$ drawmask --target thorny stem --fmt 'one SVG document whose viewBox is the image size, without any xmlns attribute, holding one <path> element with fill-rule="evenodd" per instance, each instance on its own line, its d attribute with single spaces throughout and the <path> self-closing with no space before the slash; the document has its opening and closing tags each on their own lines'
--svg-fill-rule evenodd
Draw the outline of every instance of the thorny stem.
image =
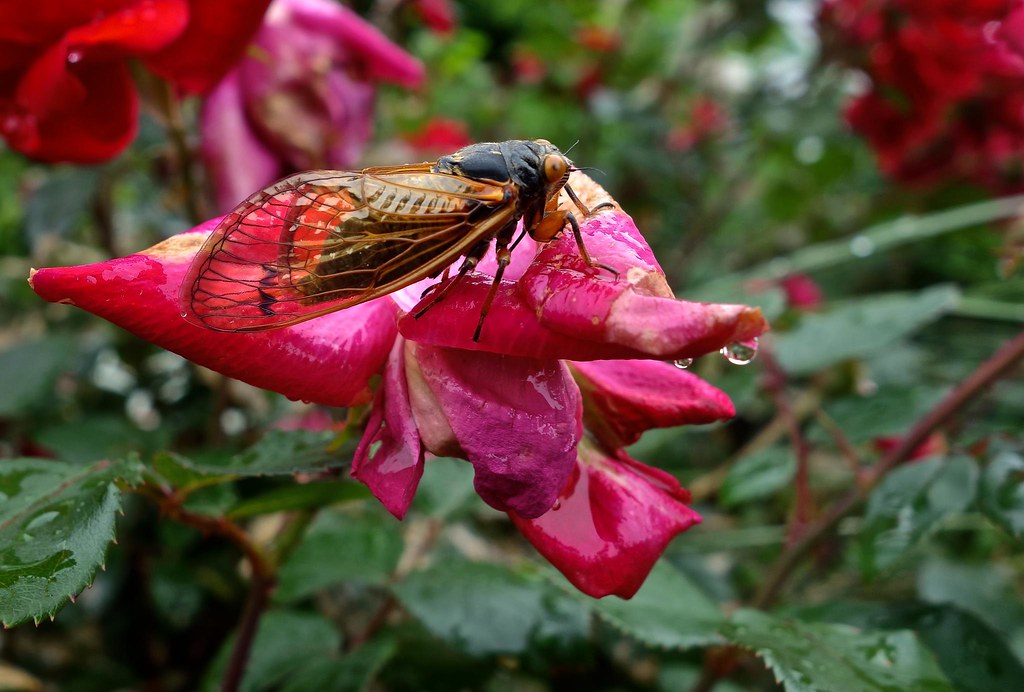
<svg viewBox="0 0 1024 692">
<path fill-rule="evenodd" d="M 930 434 L 967 406 L 990 386 L 1008 372 L 1024 355 L 1024 331 L 1002 346 L 934 407 L 918 420 L 897 446 L 882 458 L 859 485 L 839 500 L 819 522 L 808 527 L 796 542 L 786 547 L 751 603 L 752 607 L 764 610 L 772 605 L 803 558 L 821 541 L 831 534 L 843 519 L 860 506 L 884 477 L 898 465 L 908 459 L 916 448 L 927 439 Z M 710 649 L 705 657 L 704 673 L 692 689 L 692 692 L 706 692 L 731 670 L 738 655 L 738 649 Z"/>
</svg>

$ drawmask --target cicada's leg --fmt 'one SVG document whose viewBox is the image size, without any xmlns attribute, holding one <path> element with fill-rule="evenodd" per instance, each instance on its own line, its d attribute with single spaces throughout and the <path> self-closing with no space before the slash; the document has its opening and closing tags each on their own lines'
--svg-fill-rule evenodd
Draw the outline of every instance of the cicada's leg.
<svg viewBox="0 0 1024 692">
<path fill-rule="evenodd" d="M 603 268 L 618 277 L 619 272 L 610 266 L 596 262 L 591 257 L 584 243 L 579 224 L 572 212 L 560 210 L 547 214 L 531 231 L 531 236 L 539 242 L 550 242 L 564 227 L 567 222 L 572 229 L 581 257 L 588 266 Z"/>
<path fill-rule="evenodd" d="M 461 281 L 465 274 L 474 269 L 486 252 L 489 245 L 486 241 L 475 245 L 466 256 L 455 277 L 450 282 L 437 284 L 434 286 L 440 286 L 431 301 L 413 315 L 414 319 L 419 319 L 432 307 L 445 297 L 450 290 Z M 447 277 L 447 270 L 444 275 Z"/>
<path fill-rule="evenodd" d="M 473 342 L 479 342 L 480 335 L 484 321 L 488 313 L 501 281 L 505 269 L 509 264 L 511 260 L 511 252 L 507 245 L 509 240 L 499 235 L 496 241 L 495 253 L 497 266 L 493 280 L 481 308 L 478 323 L 473 336 Z"/>
</svg>

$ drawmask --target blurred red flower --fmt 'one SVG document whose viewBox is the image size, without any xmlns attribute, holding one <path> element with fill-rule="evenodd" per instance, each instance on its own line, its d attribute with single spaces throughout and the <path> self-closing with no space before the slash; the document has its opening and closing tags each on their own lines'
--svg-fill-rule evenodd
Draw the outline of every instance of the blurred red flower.
<svg viewBox="0 0 1024 692">
<path fill-rule="evenodd" d="M 828 0 L 819 17 L 825 50 L 838 52 L 846 62 L 864 71 L 870 80 L 869 90 L 852 100 L 845 111 L 848 122 L 873 147 L 883 172 L 897 180 L 915 185 L 949 181 L 969 181 L 999 192 L 1024 190 L 1024 4 L 1019 0 L 928 1 L 924 0 Z"/>
<path fill-rule="evenodd" d="M 460 149 L 472 143 L 467 127 L 463 122 L 457 120 L 445 118 L 435 118 L 428 121 L 420 130 L 404 137 L 405 141 L 418 151 L 427 154 L 442 154 Z"/>
<path fill-rule="evenodd" d="M 70 3 L 4 3 L 0 8 L 0 133 L 11 148 L 37 160 L 53 162 L 96 163 L 115 157 L 134 139 L 137 129 L 139 103 L 128 66 L 128 59 L 138 59 L 152 71 L 187 92 L 202 92 L 213 86 L 238 59 L 258 25 L 269 0 L 82 0 Z"/>
<path fill-rule="evenodd" d="M 490 256 L 419 320 L 413 318 L 429 280 L 387 296 L 284 329 L 252 333 L 223 333 L 200 328 L 181 318 L 177 294 L 188 266 L 217 221 L 211 221 L 136 255 L 87 266 L 38 270 L 30 280 L 35 291 L 47 300 L 74 304 L 202 365 L 290 397 L 335 406 L 374 402 L 351 470 L 396 517 L 409 509 L 423 471 L 426 452 L 463 458 L 474 465 L 477 493 L 491 506 L 507 513 L 526 538 L 579 589 L 593 596 L 634 594 L 671 539 L 701 519 L 688 505 L 689 495 L 673 476 L 631 459 L 623 449 L 650 428 L 710 422 L 734 415 L 729 397 L 696 376 L 662 361 L 695 357 L 759 335 L 768 327 L 757 308 L 676 301 L 655 258 L 630 217 L 616 208 L 585 219 L 581 226 L 590 252 L 619 273 L 597 272 L 583 263 L 571 233 L 540 248 L 526 237 L 505 273 L 478 343 L 470 339 L 497 263 Z M 576 172 L 571 183 L 586 204 L 607 198 L 593 182 Z M 384 373 L 375 392 L 370 389 L 371 376 Z"/>
<path fill-rule="evenodd" d="M 226 212 L 251 193 L 294 171 L 317 168 L 346 169 L 355 165 L 372 133 L 376 83 L 386 81 L 415 88 L 425 77 L 422 64 L 349 9 L 331 0 L 274 0 L 248 54 L 205 100 L 201 118 L 203 158 L 210 172 L 219 209 Z"/>
<path fill-rule="evenodd" d="M 670 151 L 679 152 L 684 152 L 726 131 L 730 121 L 728 112 L 718 101 L 708 96 L 699 95 L 688 106 L 688 111 L 685 122 L 678 125 L 668 132 L 667 145 Z"/>
</svg>

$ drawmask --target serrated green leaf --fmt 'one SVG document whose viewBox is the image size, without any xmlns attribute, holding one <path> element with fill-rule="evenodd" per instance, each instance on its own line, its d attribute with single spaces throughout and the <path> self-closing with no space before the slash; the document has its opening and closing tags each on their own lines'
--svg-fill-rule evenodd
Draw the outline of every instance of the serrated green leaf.
<svg viewBox="0 0 1024 692">
<path fill-rule="evenodd" d="M 722 642 L 718 631 L 724 617 L 718 606 L 683 574 L 662 560 L 654 568 L 636 595 L 630 600 L 610 598 L 590 602 L 593 610 L 599 617 L 647 645 L 666 648 L 682 649 Z"/>
<path fill-rule="evenodd" d="M 932 458 L 908 464 L 892 471 L 872 493 L 869 499 L 864 523 L 859 538 L 863 566 L 868 575 L 889 567 L 905 556 L 910 548 L 936 528 L 943 518 L 965 510 L 975 499 L 979 472 L 973 459 L 963 456 L 955 456 L 947 459 Z"/>
<path fill-rule="evenodd" d="M 992 520 L 1016 538 L 1021 539 L 1024 535 L 1024 457 L 1012 451 L 1005 450 L 997 453 L 988 463 L 982 475 L 979 496 L 979 508 Z"/>
<path fill-rule="evenodd" d="M 849 626 L 779 619 L 759 611 L 743 609 L 736 612 L 722 628 L 722 634 L 734 644 L 752 651 L 765 662 L 788 692 L 822 691 L 865 692 L 880 692 L 884 690 L 899 690 L 903 692 L 946 692 L 954 689 L 929 653 L 911 631 L 865 632 Z"/>
<path fill-rule="evenodd" d="M 370 641 L 344 657 L 316 659 L 309 661 L 289 679 L 280 692 L 306 692 L 312 690 L 319 692 L 358 692 L 368 689 L 379 671 L 397 652 L 397 644 L 387 637 Z"/>
<path fill-rule="evenodd" d="M 324 481 L 301 484 L 293 484 L 273 489 L 259 495 L 243 500 L 230 509 L 228 516 L 233 519 L 237 519 L 283 511 L 322 507 L 337 503 L 371 499 L 372 495 L 366 486 L 350 481 Z"/>
<path fill-rule="evenodd" d="M 317 472 L 350 464 L 353 448 L 350 444 L 339 450 L 333 447 L 339 434 L 327 431 L 291 430 L 269 430 L 258 443 L 241 453 L 219 462 L 193 460 L 192 464 L 198 470 L 215 473 L 227 473 L 243 476 L 289 475 L 301 472 Z"/>
<path fill-rule="evenodd" d="M 294 611 L 269 611 L 261 618 L 252 646 L 243 678 L 239 688 L 240 692 L 259 692 L 276 688 L 283 681 L 304 668 L 308 660 L 331 657 L 340 651 L 341 637 L 334 625 L 325 618 L 317 614 Z M 205 692 L 218 692 L 235 640 L 233 635 L 224 644 L 204 677 L 202 688 Z"/>
<path fill-rule="evenodd" d="M 370 584 L 383 583 L 393 572 L 403 551 L 403 541 L 400 526 L 391 516 L 383 513 L 360 516 L 325 512 L 319 516 L 307 532 L 302 541 L 281 568 L 275 599 L 284 602 L 293 601 L 307 596 L 329 586 L 353 580 Z"/>
<path fill-rule="evenodd" d="M 107 546 L 114 538 L 115 516 L 120 507 L 120 492 L 116 483 L 119 478 L 137 476 L 135 462 L 100 462 L 88 467 L 45 459 L 14 459 L 0 461 L 0 620 L 5 626 L 53 615 L 71 597 L 76 595 L 91 582 L 97 569 L 103 562 Z"/>
<path fill-rule="evenodd" d="M 796 469 L 796 461 L 792 450 L 787 447 L 771 447 L 744 457 L 730 469 L 722 485 L 719 495 L 722 504 L 728 508 L 751 500 L 768 496 L 789 485 L 794 477 Z"/>
<path fill-rule="evenodd" d="M 403 606 L 429 630 L 459 649 L 472 655 L 515 654 L 523 652 L 533 639 L 548 637 L 553 630 L 551 620 L 564 620 L 566 608 L 575 610 L 564 602 L 570 599 L 539 578 L 533 578 L 495 564 L 450 560 L 409 576 L 392 589 Z"/>
<path fill-rule="evenodd" d="M 934 286 L 918 293 L 897 293 L 873 296 L 852 301 L 837 307 L 826 313 L 805 315 L 799 325 L 790 332 L 774 335 L 774 347 L 777 361 L 789 373 L 795 375 L 810 374 L 845 360 L 872 355 L 938 318 L 955 306 L 959 296 L 958 290 L 951 285 Z"/>
</svg>

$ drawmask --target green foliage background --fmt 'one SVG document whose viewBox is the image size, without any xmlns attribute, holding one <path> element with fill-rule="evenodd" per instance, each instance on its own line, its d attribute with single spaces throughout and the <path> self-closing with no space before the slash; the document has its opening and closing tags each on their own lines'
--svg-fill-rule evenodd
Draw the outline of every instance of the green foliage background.
<svg viewBox="0 0 1024 692">
<path fill-rule="evenodd" d="M 146 488 L 174 493 L 189 516 L 237 520 L 277 560 L 279 583 L 257 634 L 242 690 L 366 689 L 704 689 L 717 676 L 719 689 L 858 690 L 1024 689 L 1024 607 L 1021 600 L 1024 522 L 1024 386 L 1018 369 L 946 426 L 940 452 L 889 473 L 868 499 L 801 563 L 768 613 L 750 606 L 794 529 L 796 456 L 765 378 L 765 358 L 741 368 L 707 356 L 693 369 L 732 395 L 739 415 L 727 425 L 651 431 L 632 450 L 633 456 L 671 471 L 693 490 L 705 524 L 678 538 L 635 599 L 594 601 L 578 594 L 473 494 L 470 466 L 446 459 L 430 463 L 411 516 L 399 525 L 359 485 L 334 477 L 296 486 L 291 475 L 343 465 L 351 440 L 326 453 L 327 437 L 264 430 L 298 405 L 206 373 L 85 313 L 40 301 L 24 282 L 30 267 L 85 263 L 136 251 L 189 226 L 168 138 L 156 120 L 147 117 L 131 151 L 102 167 L 43 166 L 0 151 L 0 621 L 17 627 L 0 632 L 0 689 L 218 689 L 251 576 L 235 546 L 159 514 Z M 866 145 L 847 130 L 839 113 L 856 77 L 818 58 L 811 1 L 671 0 L 539 3 L 464 0 L 455 32 L 443 37 L 422 28 L 408 8 L 383 13 L 381 3 L 354 4 L 427 65 L 429 84 L 421 92 L 382 91 L 370 164 L 392 163 L 410 153 L 402 138 L 440 115 L 464 121 L 475 140 L 544 137 L 567 149 L 639 222 L 681 298 L 757 303 L 775 327 L 763 346 L 785 377 L 782 387 L 809 447 L 810 514 L 818 517 L 882 456 L 875 441 L 903 433 L 1022 325 L 1024 282 L 1014 269 L 1024 241 L 1017 198 L 998 200 L 965 185 L 909 190 L 883 180 Z M 695 98 L 717 100 L 729 117 L 721 129 L 681 151 L 667 146 L 673 132 L 689 125 Z M 826 297 L 819 312 L 787 310 L 777 279 L 794 270 L 812 276 Z M 609 54 L 586 48 L 576 37 L 585 25 L 617 32 L 621 46 Z M 526 53 L 543 63 L 544 77 L 525 83 L 514 65 Z"/>
</svg>

